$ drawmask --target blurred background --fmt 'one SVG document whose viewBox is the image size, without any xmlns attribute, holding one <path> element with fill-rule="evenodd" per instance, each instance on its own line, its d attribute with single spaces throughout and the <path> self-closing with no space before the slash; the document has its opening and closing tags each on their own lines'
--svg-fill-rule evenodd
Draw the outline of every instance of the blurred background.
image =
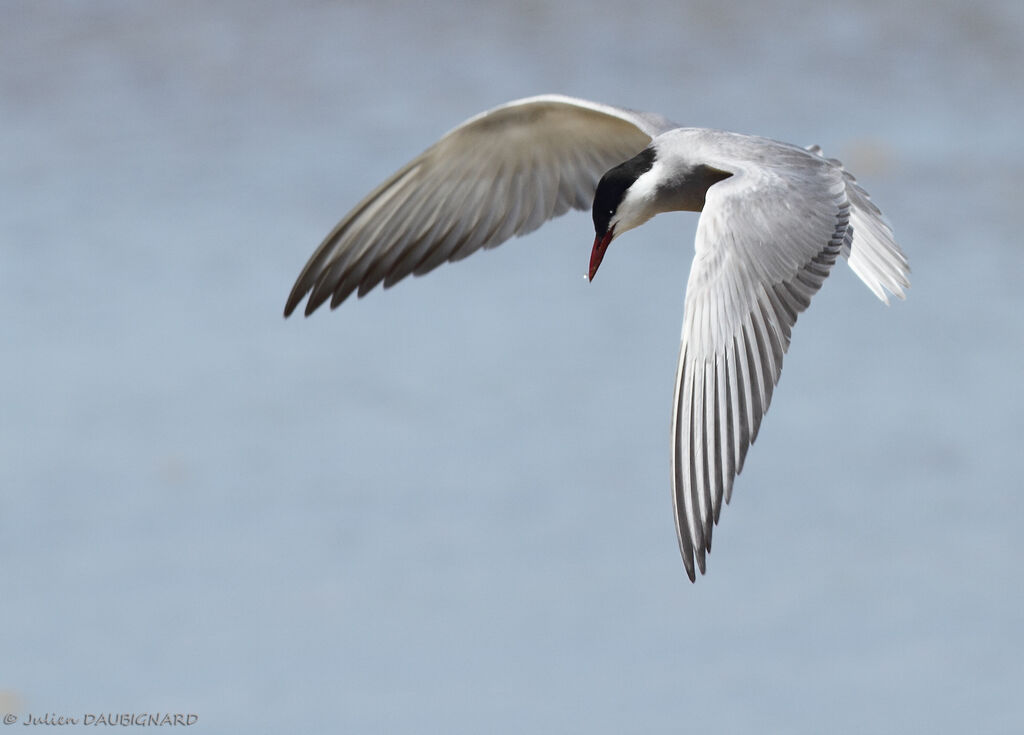
<svg viewBox="0 0 1024 735">
<path fill-rule="evenodd" d="M 1024 166 L 1024 5 L 1018 2 L 582 2 L 175 2 L 7 0 L 0 38 L 0 705 L 18 715 L 191 711 L 201 732 L 425 732 L 1010 733 L 1024 728 L 1024 608 L 1021 474 L 1014 457 L 1024 439 L 1022 250 L 1018 202 Z M 690 585 L 678 556 L 671 512 L 668 428 L 685 284 L 697 215 L 664 215 L 615 244 L 593 285 L 583 281 L 593 235 L 589 215 L 573 213 L 520 240 L 307 319 L 280 316 L 294 278 L 325 233 L 362 195 L 464 118 L 513 98 L 554 91 L 662 113 L 686 125 L 717 127 L 821 146 L 852 169 L 890 219 L 913 268 L 908 299 L 886 308 L 841 263 L 799 323 L 774 402 L 717 530 L 707 576 Z"/>
</svg>

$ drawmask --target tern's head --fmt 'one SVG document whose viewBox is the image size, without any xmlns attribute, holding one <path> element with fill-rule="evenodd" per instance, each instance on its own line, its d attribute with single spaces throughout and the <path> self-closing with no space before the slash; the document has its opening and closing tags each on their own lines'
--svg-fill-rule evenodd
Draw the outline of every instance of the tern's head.
<svg viewBox="0 0 1024 735">
<path fill-rule="evenodd" d="M 650 172 L 656 159 L 656 152 L 652 145 L 631 159 L 611 169 L 605 173 L 598 184 L 594 197 L 592 213 L 595 230 L 595 238 L 589 270 L 589 280 L 593 279 L 608 247 L 613 238 L 644 223 L 656 213 L 649 205 L 649 198 L 641 192 L 641 187 L 634 186 L 644 174 Z"/>
<path fill-rule="evenodd" d="M 702 211 L 708 188 L 733 174 L 681 154 L 677 147 L 662 144 L 660 151 L 652 144 L 631 159 L 609 170 L 601 179 L 596 190 L 593 205 L 593 218 L 595 229 L 595 239 L 590 262 L 589 279 L 593 279 L 611 241 L 629 230 L 642 225 L 658 213 L 672 211 Z"/>
</svg>

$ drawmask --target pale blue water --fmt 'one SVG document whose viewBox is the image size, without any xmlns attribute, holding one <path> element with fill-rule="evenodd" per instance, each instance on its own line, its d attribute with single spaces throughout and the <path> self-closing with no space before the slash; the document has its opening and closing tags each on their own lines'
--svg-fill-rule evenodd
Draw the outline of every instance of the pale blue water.
<svg viewBox="0 0 1024 735">
<path fill-rule="evenodd" d="M 423 732 L 1010 733 L 1024 729 L 1021 448 L 1024 437 L 1023 249 L 1019 232 L 1024 7 L 1015 2 L 793 3 L 517 3 L 247 2 L 154 4 L 8 1 L 0 36 L 0 699 L 19 714 L 174 711 L 199 713 L 198 732 Z M 888 215 L 914 267 L 909 300 L 886 309 L 841 265 L 800 321 L 775 400 L 718 530 L 708 576 L 688 584 L 676 549 L 669 496 L 668 425 L 682 303 L 696 216 L 663 216 L 616 244 L 593 285 L 583 281 L 592 235 L 588 216 L 574 213 L 527 238 L 307 320 L 279 316 L 292 281 L 320 238 L 361 195 L 463 118 L 508 99 L 553 90 L 665 113 L 677 120 L 822 145 L 849 165 Z"/>
</svg>

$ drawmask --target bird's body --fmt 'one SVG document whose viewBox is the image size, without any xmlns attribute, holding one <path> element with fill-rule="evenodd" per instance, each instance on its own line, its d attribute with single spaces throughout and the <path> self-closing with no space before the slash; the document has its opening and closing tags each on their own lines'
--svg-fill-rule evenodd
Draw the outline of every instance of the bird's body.
<svg viewBox="0 0 1024 735">
<path fill-rule="evenodd" d="M 696 251 L 686 290 L 683 331 L 673 411 L 673 486 L 678 540 L 689 578 L 695 579 L 694 561 L 703 574 L 713 527 L 767 409 L 797 315 L 806 308 L 840 253 L 879 299 L 887 302 L 886 290 L 902 298 L 909 268 L 878 210 L 837 160 L 823 158 L 820 151 L 744 134 L 678 126 L 663 117 L 556 95 L 546 95 L 509 103 L 464 122 L 370 194 L 337 225 L 314 254 L 298 278 L 286 305 L 286 317 L 308 293 L 307 315 L 330 297 L 332 309 L 355 291 L 360 297 L 382 281 L 386 288 L 411 273 L 418 275 L 531 230 L 572 208 L 591 208 L 596 234 L 589 267 L 592 280 L 611 241 L 659 213 L 678 210 L 701 211 L 696 238 Z"/>
</svg>

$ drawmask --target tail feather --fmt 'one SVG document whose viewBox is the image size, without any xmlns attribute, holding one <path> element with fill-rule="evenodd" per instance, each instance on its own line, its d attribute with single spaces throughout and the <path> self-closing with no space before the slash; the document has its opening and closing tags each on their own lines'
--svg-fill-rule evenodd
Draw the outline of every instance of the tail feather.
<svg viewBox="0 0 1024 735">
<path fill-rule="evenodd" d="M 888 305 L 889 301 L 886 291 L 901 299 L 905 298 L 904 289 L 909 288 L 909 263 L 897 244 L 891 229 L 865 191 L 857 183 L 853 176 L 844 170 L 847 194 L 852 206 L 850 225 L 853 234 L 852 243 L 844 247 L 842 254 L 847 258 L 849 266 L 877 297 Z"/>
<path fill-rule="evenodd" d="M 881 301 L 889 304 L 889 293 L 901 299 L 905 298 L 904 289 L 909 288 L 909 263 L 895 241 L 892 230 L 865 190 L 857 183 L 855 177 L 843 168 L 837 159 L 826 159 L 833 165 L 843 170 L 847 196 L 852 207 L 849 224 L 853 240 L 848 239 L 841 252 L 854 272 Z M 806 147 L 809 152 L 824 157 L 821 146 L 814 145 Z"/>
</svg>

